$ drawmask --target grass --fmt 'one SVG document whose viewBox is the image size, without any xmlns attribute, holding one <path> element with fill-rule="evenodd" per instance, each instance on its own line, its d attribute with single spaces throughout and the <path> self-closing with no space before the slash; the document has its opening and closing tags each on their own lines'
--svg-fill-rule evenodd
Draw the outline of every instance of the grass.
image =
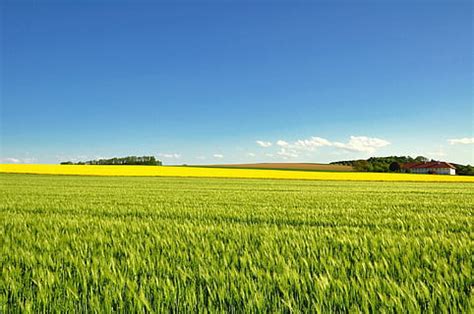
<svg viewBox="0 0 474 314">
<path fill-rule="evenodd" d="M 113 177 L 0 174 L 0 217 L 2 274 L 0 281 L 0 312 L 83 312 L 87 311 L 152 312 L 176 311 L 299 312 L 469 312 L 472 308 L 474 282 L 472 268 L 474 190 L 472 184 L 416 182 L 364 182 L 156 177 Z"/>
<path fill-rule="evenodd" d="M 65 165 L 39 165 L 17 164 L 0 164 L 0 173 L 19 173 L 42 174 L 81 175 L 106 176 L 150 176 L 173 177 L 209 177 L 232 178 L 252 178 L 310 180 L 358 181 L 414 181 L 437 182 L 470 182 L 474 183 L 474 176 L 425 175 L 421 174 L 381 173 L 343 172 L 290 171 L 280 170 L 244 169 L 210 168 L 171 166 L 111 166 Z"/>
</svg>

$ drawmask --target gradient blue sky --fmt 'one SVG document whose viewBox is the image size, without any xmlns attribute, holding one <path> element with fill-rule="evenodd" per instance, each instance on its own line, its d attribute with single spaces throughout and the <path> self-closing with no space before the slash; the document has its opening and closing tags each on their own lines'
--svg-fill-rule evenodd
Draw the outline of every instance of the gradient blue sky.
<svg viewBox="0 0 474 314">
<path fill-rule="evenodd" d="M 2 1 L 1 6 L 1 162 L 56 163 L 61 160 L 79 160 L 128 155 L 157 155 L 167 164 L 282 161 L 326 162 L 335 160 L 387 155 L 423 155 L 437 159 L 473 164 L 473 7 L 471 1 L 257 1 L 179 1 L 175 2 L 119 1 L 54 1 Z"/>
</svg>

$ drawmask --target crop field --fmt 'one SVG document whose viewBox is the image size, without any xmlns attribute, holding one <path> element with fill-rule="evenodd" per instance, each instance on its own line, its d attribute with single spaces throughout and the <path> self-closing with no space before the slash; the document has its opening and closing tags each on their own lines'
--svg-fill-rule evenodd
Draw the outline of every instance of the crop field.
<svg viewBox="0 0 474 314">
<path fill-rule="evenodd" d="M 337 171 L 341 172 L 350 171 L 354 171 L 353 166 L 329 164 L 311 163 L 251 163 L 246 164 L 225 164 L 209 165 L 206 167 L 227 168 L 231 168 L 254 169 L 269 169 L 292 170 L 317 171 Z"/>
<path fill-rule="evenodd" d="M 0 173 L 54 174 L 69 175 L 117 176 L 150 176 L 173 177 L 204 177 L 227 178 L 250 178 L 312 180 L 355 181 L 412 181 L 435 182 L 470 182 L 474 183 L 474 176 L 425 175 L 421 174 L 389 173 L 349 172 L 339 172 L 293 171 L 262 169 L 238 169 L 174 166 L 142 166 L 108 165 L 104 166 L 90 165 L 46 165 L 16 164 L 0 164 Z"/>
<path fill-rule="evenodd" d="M 1 249 L 0 312 L 111 312 L 165 312 L 169 311 L 272 312 L 470 312 L 474 298 L 473 257 L 474 184 L 469 183 L 395 182 L 370 182 L 159 177 L 54 176 L 50 175 L 0 174 L 0 213 Z"/>
</svg>

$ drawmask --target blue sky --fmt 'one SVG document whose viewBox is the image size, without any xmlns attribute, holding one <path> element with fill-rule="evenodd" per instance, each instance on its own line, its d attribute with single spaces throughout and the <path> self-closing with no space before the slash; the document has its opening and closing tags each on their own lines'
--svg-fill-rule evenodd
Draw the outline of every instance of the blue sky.
<svg viewBox="0 0 474 314">
<path fill-rule="evenodd" d="M 63 160 L 79 160 L 128 155 L 157 155 L 168 164 L 293 161 L 319 162 L 387 155 L 424 155 L 435 159 L 474 164 L 473 113 L 473 48 L 472 5 L 471 1 L 295 1 L 185 1 L 171 2 L 125 1 L 79 2 L 5 1 L 1 3 L 1 162 L 54 163 Z"/>
</svg>

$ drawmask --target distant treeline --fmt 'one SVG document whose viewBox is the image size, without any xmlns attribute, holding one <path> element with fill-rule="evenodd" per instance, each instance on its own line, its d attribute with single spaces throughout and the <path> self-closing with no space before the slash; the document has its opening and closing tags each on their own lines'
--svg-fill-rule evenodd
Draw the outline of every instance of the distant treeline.
<svg viewBox="0 0 474 314">
<path fill-rule="evenodd" d="M 396 164 L 400 165 L 404 163 L 413 162 L 427 162 L 430 160 L 423 156 L 419 156 L 415 158 L 408 156 L 391 156 L 387 157 L 372 157 L 366 160 L 352 160 L 332 162 L 329 164 L 341 165 L 345 165 L 352 166 L 356 171 L 379 172 L 395 172 L 400 170 L 400 166 L 398 169 L 393 168 L 397 166 Z M 390 170 L 390 166 L 392 163 L 392 170 Z"/>
<path fill-rule="evenodd" d="M 455 164 L 451 164 L 456 167 L 456 174 L 461 175 L 467 175 L 474 176 L 474 167 L 470 165 L 465 165 Z"/>
<path fill-rule="evenodd" d="M 102 159 L 86 161 L 82 162 L 82 161 L 75 163 L 71 161 L 61 162 L 60 165 L 149 165 L 162 166 L 162 161 L 158 160 L 153 156 L 129 156 L 125 157 L 105 159 Z"/>
<path fill-rule="evenodd" d="M 402 164 L 410 162 L 428 162 L 431 160 L 423 156 L 419 156 L 415 158 L 408 156 L 391 156 L 387 157 L 372 157 L 366 160 L 352 160 L 332 162 L 329 164 L 339 165 L 343 165 L 352 166 L 356 171 L 375 172 L 400 172 Z M 456 174 L 461 175 L 474 175 L 474 167 L 469 165 L 451 164 L 456 167 Z"/>
</svg>

